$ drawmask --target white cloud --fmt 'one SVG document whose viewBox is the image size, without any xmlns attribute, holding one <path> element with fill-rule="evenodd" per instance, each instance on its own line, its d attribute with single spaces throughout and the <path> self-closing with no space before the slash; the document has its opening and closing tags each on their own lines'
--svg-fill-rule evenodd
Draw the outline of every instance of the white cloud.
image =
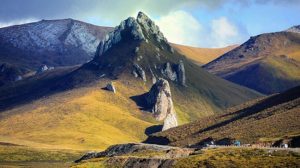
<svg viewBox="0 0 300 168">
<path fill-rule="evenodd" d="M 171 12 L 167 15 L 163 16 L 156 20 L 157 25 L 159 26 L 161 30 L 169 41 L 174 43 L 194 46 L 203 47 L 225 47 L 234 44 L 238 44 L 244 41 L 247 37 L 247 32 L 242 30 L 242 27 L 236 25 L 228 20 L 228 18 L 224 17 L 217 18 L 212 20 L 206 25 L 201 24 L 198 20 L 188 13 L 182 10 L 178 11 Z"/>
<path fill-rule="evenodd" d="M 220 18 L 212 20 L 211 29 L 211 41 L 213 41 L 215 45 L 215 47 L 224 47 L 234 43 L 238 43 L 241 36 L 238 27 L 236 26 L 232 23 L 225 17 L 220 17 Z"/>
<path fill-rule="evenodd" d="M 0 22 L 0 28 L 5 27 L 11 26 L 14 25 L 18 25 L 22 24 L 29 23 L 37 21 L 37 19 L 29 18 L 27 19 L 15 20 L 8 22 Z"/>
<path fill-rule="evenodd" d="M 184 11 L 176 11 L 174 12 L 170 12 L 168 15 L 160 17 L 156 22 L 156 23 L 164 34 L 168 40 L 168 41 L 180 44 L 190 45 L 197 46 L 199 43 L 199 38 L 202 28 L 201 24 L 193 16 L 188 13 Z"/>
</svg>

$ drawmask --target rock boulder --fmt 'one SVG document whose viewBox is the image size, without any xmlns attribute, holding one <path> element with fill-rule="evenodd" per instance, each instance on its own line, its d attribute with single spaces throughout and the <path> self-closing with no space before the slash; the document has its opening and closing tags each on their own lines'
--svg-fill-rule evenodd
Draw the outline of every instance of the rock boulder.
<svg viewBox="0 0 300 168">
<path fill-rule="evenodd" d="M 110 83 L 108 83 L 106 87 L 106 89 L 113 92 L 114 93 L 116 93 L 116 91 L 115 87 L 112 82 Z"/>
<path fill-rule="evenodd" d="M 153 85 L 149 92 L 146 96 L 146 101 L 149 107 L 151 107 L 151 110 L 156 120 L 160 121 L 164 120 L 164 124 L 163 129 L 164 130 L 177 126 L 177 120 L 175 110 L 174 108 L 169 84 L 167 80 L 161 78 Z"/>
</svg>

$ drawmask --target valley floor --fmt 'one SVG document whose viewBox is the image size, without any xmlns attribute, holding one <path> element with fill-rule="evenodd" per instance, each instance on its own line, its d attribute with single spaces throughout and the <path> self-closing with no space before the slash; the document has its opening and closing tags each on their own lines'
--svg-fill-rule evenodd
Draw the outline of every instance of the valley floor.
<svg viewBox="0 0 300 168">
<path fill-rule="evenodd" d="M 9 168 L 22 167 L 26 167 L 41 168 L 39 167 L 48 168 L 53 167 L 57 168 L 64 167 L 70 167 L 75 159 L 76 159 L 86 152 L 86 151 L 67 150 L 57 149 L 34 148 L 30 147 L 13 144 L 7 143 L 0 143 L 0 168 Z"/>
</svg>

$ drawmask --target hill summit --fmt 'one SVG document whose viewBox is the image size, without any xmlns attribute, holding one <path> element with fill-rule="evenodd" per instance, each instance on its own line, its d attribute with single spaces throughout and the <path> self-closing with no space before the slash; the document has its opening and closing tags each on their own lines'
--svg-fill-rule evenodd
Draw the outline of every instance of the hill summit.
<svg viewBox="0 0 300 168">
<path fill-rule="evenodd" d="M 140 78 L 146 82 L 148 78 L 152 78 L 152 83 L 155 83 L 158 78 L 161 77 L 177 82 L 185 87 L 185 70 L 183 61 L 179 59 L 174 59 L 172 63 L 168 60 L 173 60 L 168 57 L 169 54 L 171 56 L 174 52 L 173 48 L 169 44 L 167 40 L 159 29 L 159 27 L 147 16 L 143 13 L 139 11 L 137 18 L 130 17 L 125 20 L 110 33 L 105 38 L 99 45 L 94 60 L 91 62 L 101 70 L 107 72 L 106 75 L 111 75 L 116 76 L 125 69 L 130 69 L 130 73 L 136 77 Z"/>
<path fill-rule="evenodd" d="M 273 33 L 266 33 L 252 37 L 247 41 L 238 47 L 203 66 L 205 69 L 214 74 L 230 81 L 257 91 L 264 94 L 271 94 L 285 91 L 300 84 L 300 57 L 299 53 L 300 45 L 300 41 L 299 26 L 295 26 L 287 30 Z"/>
</svg>

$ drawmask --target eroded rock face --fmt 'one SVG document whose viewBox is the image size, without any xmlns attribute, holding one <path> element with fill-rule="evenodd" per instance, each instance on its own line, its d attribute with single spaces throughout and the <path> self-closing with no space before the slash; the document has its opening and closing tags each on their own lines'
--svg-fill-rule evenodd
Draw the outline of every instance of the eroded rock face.
<svg viewBox="0 0 300 168">
<path fill-rule="evenodd" d="M 168 81 L 164 79 L 159 79 L 152 87 L 146 97 L 147 104 L 151 107 L 152 107 L 152 113 L 156 120 L 160 121 L 164 120 L 165 122 L 164 123 L 163 130 L 169 129 L 170 128 L 175 127 L 178 125 L 175 111 L 171 95 L 170 87 Z"/>
<path fill-rule="evenodd" d="M 167 62 L 164 67 L 161 71 L 164 76 L 172 81 L 176 81 L 177 79 L 177 75 L 175 71 L 173 71 L 173 70 L 170 63 L 168 62 Z"/>
<path fill-rule="evenodd" d="M 184 64 L 182 60 L 180 60 L 179 64 L 171 65 L 168 61 L 161 70 L 161 73 L 168 79 L 172 81 L 176 81 L 180 84 L 184 86 L 186 86 L 186 80 Z"/>
<path fill-rule="evenodd" d="M 141 68 L 138 64 L 134 64 L 134 68 L 133 73 L 135 77 L 139 77 L 144 81 L 146 82 L 147 81 L 145 72 L 142 67 Z"/>
</svg>

